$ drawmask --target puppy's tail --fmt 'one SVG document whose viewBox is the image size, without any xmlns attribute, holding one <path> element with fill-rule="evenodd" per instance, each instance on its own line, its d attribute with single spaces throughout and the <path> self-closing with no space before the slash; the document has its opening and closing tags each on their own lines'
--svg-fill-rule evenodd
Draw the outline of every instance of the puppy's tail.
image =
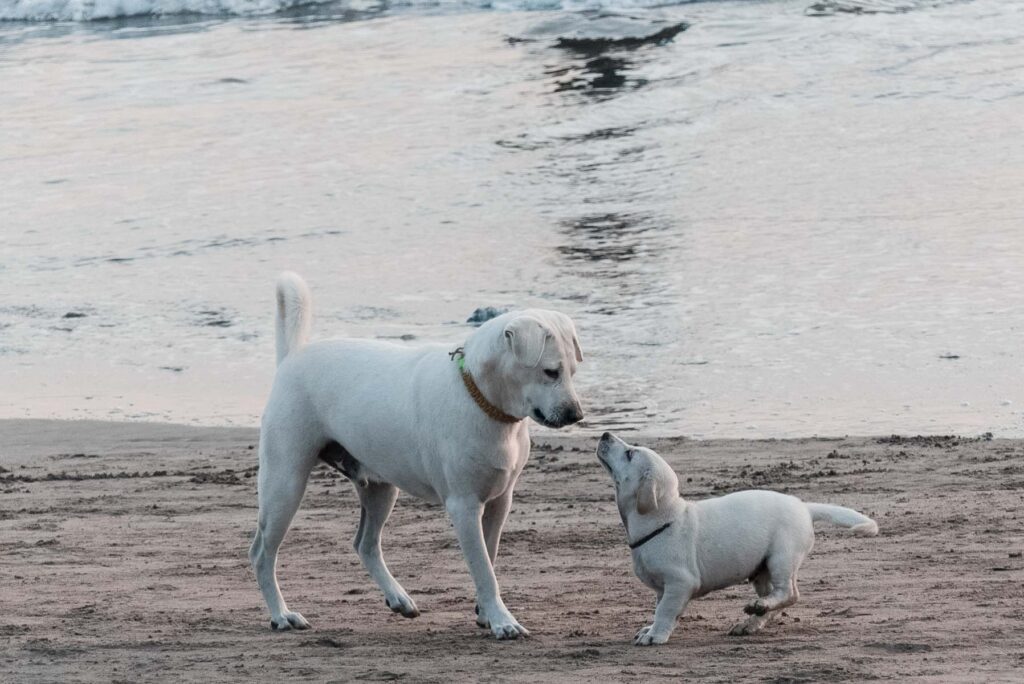
<svg viewBox="0 0 1024 684">
<path fill-rule="evenodd" d="M 852 509 L 829 504 L 811 503 L 805 503 L 814 521 L 824 520 L 839 526 L 850 529 L 856 534 L 862 536 L 874 536 L 878 534 L 879 528 L 875 521 Z"/>
<path fill-rule="evenodd" d="M 290 354 L 302 347 L 308 339 L 311 326 L 312 306 L 311 296 L 308 287 L 302 278 L 295 273 L 286 271 L 279 276 L 276 286 L 276 353 L 278 366 Z"/>
</svg>

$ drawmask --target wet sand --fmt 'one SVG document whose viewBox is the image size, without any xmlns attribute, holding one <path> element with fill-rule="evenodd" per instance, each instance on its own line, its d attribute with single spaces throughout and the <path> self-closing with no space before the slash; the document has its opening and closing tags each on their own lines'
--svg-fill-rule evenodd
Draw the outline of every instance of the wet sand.
<svg viewBox="0 0 1024 684">
<path fill-rule="evenodd" d="M 403 495 L 384 534 L 385 558 L 424 614 L 414 621 L 390 614 L 349 545 L 359 517 L 349 484 L 323 466 L 315 470 L 302 508 L 285 543 L 279 576 L 290 605 L 315 624 L 312 632 L 273 634 L 245 554 L 255 521 L 256 430 L 152 424 L 0 420 L 0 681 L 245 681 L 300 678 L 307 681 L 646 681 L 669 680 L 804 682 L 892 679 L 903 681 L 1018 681 L 1024 662 L 1020 639 L 1024 607 L 1024 441 L 953 438 L 866 438 L 696 442 L 679 439 L 653 443 L 680 473 L 683 496 L 699 498 L 751 487 L 773 488 L 811 500 L 852 505 L 878 520 L 882 535 L 864 540 L 823 526 L 801 576 L 802 601 L 762 634 L 743 638 L 725 636 L 753 591 L 744 585 L 692 602 L 667 646 L 643 649 L 630 646 L 631 635 L 650 618 L 655 597 L 633 576 L 609 482 L 592 455 L 591 443 L 578 438 L 537 446 L 521 481 L 501 549 L 498 571 L 506 602 L 534 636 L 523 642 L 499 643 L 474 626 L 472 584 L 442 510 Z"/>
</svg>

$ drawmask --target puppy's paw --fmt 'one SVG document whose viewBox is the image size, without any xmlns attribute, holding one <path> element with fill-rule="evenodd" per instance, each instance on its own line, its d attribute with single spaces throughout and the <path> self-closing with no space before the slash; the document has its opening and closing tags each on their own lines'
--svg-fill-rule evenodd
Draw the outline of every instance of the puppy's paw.
<svg viewBox="0 0 1024 684">
<path fill-rule="evenodd" d="M 642 636 L 650 632 L 653 628 L 653 624 L 649 624 L 640 628 L 636 633 L 634 637 L 634 641 L 638 640 Z"/>
<path fill-rule="evenodd" d="M 634 641 L 634 645 L 641 646 L 659 645 L 668 642 L 669 634 L 662 634 L 654 631 L 653 626 L 649 626 L 640 630 Z"/>
<path fill-rule="evenodd" d="M 762 599 L 757 599 L 747 604 L 744 608 L 744 612 L 749 615 L 764 616 L 769 610 L 767 603 Z"/>
<path fill-rule="evenodd" d="M 275 631 L 306 630 L 311 628 L 310 623 L 299 613 L 290 611 L 286 611 L 279 615 L 271 618 L 271 629 Z"/>
<path fill-rule="evenodd" d="M 421 614 L 411 598 L 403 592 L 401 593 L 385 597 L 385 603 L 390 610 L 407 618 L 415 618 Z"/>
<path fill-rule="evenodd" d="M 755 633 L 760 630 L 748 621 L 743 621 L 733 626 L 728 633 L 729 636 L 747 636 Z"/>
</svg>

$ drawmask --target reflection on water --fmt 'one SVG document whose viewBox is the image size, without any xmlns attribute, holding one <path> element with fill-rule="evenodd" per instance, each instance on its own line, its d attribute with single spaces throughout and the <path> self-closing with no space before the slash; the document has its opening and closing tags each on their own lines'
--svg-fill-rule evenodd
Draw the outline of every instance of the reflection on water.
<svg viewBox="0 0 1024 684">
<path fill-rule="evenodd" d="M 1024 433 L 1020 333 L 1024 326 L 1023 170 L 1018 158 L 1023 5 L 982 0 L 901 14 L 805 16 L 806 1 L 710 2 L 615 17 L 587 14 L 493 12 L 399 15 L 385 3 L 339 3 L 248 20 L 192 17 L 0 27 L 0 83 L 4 84 L 4 136 L 0 144 L 0 276 L 0 415 L 163 419 L 255 424 L 273 373 L 272 282 L 282 268 L 303 272 L 317 301 L 313 336 L 350 335 L 407 342 L 462 340 L 471 328 L 463 322 L 477 307 L 544 306 L 568 312 L 579 324 L 586 358 L 578 378 L 592 432 L 607 428 L 711 437 L 910 432 Z M 984 39 L 964 38 L 965 24 Z"/>
</svg>

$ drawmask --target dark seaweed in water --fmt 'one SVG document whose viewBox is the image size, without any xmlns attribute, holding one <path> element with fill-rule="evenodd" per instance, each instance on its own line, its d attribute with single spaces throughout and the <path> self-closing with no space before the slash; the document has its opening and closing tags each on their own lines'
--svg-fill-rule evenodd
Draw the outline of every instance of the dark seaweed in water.
<svg viewBox="0 0 1024 684">
<path fill-rule="evenodd" d="M 599 55 L 611 49 L 635 49 L 645 45 L 660 45 L 668 42 L 680 33 L 686 30 L 690 25 L 685 22 L 680 22 L 643 35 L 583 37 L 570 36 L 566 37 L 559 37 L 556 41 L 555 46 L 587 55 Z"/>
<path fill-rule="evenodd" d="M 690 27 L 687 22 L 671 21 L 649 16 L 641 17 L 601 12 L 582 12 L 562 15 L 535 25 L 525 36 L 510 37 L 509 41 L 515 43 L 551 40 L 555 47 L 572 50 L 583 55 L 595 56 L 612 49 L 635 49 L 645 45 L 658 45 L 666 43 Z"/>
<path fill-rule="evenodd" d="M 654 17 L 640 17 L 594 12 L 584 12 L 560 16 L 537 25 L 524 37 L 512 38 L 509 42 L 527 42 L 550 40 L 553 46 L 568 51 L 583 62 L 575 60 L 567 64 L 549 68 L 546 74 L 556 77 L 555 92 L 578 91 L 601 98 L 610 96 L 618 91 L 642 87 L 648 82 L 644 79 L 630 78 L 628 72 L 632 70 L 632 60 L 623 54 L 645 46 L 665 44 L 690 26 L 685 22 L 672 22 Z"/>
<path fill-rule="evenodd" d="M 476 309 L 466 322 L 475 326 L 481 325 L 485 322 L 503 314 L 508 312 L 509 308 L 499 308 L 489 306 Z"/>
</svg>

